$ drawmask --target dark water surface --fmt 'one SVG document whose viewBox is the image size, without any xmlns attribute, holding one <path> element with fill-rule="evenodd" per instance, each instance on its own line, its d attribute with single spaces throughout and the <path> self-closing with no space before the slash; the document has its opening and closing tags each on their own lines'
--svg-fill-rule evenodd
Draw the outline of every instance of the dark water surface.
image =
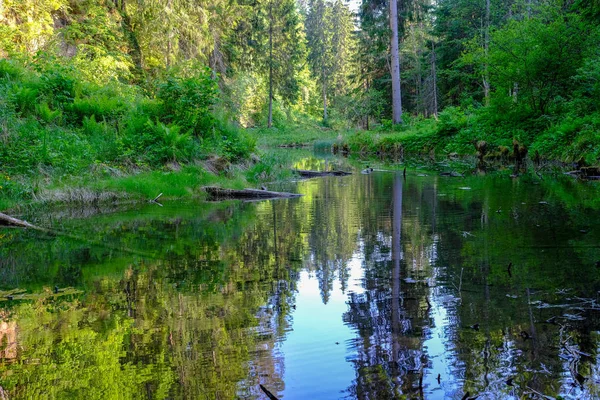
<svg viewBox="0 0 600 400">
<path fill-rule="evenodd" d="M 540 398 L 547 396 L 580 399 L 600 398 L 600 219 L 598 187 L 563 179 L 488 177 L 453 178 L 411 173 L 376 172 L 340 178 L 321 178 L 291 184 L 283 189 L 304 193 L 303 198 L 260 202 L 192 203 L 168 202 L 131 210 L 117 209 L 82 218 L 98 210 L 70 210 L 37 220 L 69 234 L 53 236 L 13 229 L 0 229 L 0 385 L 10 399 L 135 399 L 264 399 L 259 383 L 282 399 L 462 399 L 467 392 L 482 399 Z"/>
</svg>

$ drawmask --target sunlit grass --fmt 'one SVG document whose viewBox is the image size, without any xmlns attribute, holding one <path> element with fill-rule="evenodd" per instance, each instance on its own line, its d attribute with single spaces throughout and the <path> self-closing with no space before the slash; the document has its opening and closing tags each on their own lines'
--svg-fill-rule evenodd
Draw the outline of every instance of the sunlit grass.
<svg viewBox="0 0 600 400">
<path fill-rule="evenodd" d="M 258 147 L 271 147 L 287 145 L 303 145 L 312 146 L 315 141 L 334 141 L 342 132 L 314 124 L 303 124 L 301 125 L 293 125 L 283 128 L 263 128 L 249 129 L 248 131 L 257 138 Z"/>
</svg>

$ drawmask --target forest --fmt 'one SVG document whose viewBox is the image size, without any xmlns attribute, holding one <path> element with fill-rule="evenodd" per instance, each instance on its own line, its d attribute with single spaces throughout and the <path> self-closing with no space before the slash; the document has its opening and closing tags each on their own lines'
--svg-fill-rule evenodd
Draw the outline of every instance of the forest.
<svg viewBox="0 0 600 400">
<path fill-rule="evenodd" d="M 149 185 L 159 177 L 151 171 L 171 172 L 187 186 L 213 179 L 215 171 L 252 185 L 280 177 L 276 166 L 285 162 L 261 148 L 261 144 L 309 143 L 313 141 L 352 153 L 444 156 L 459 155 L 511 161 L 513 145 L 532 159 L 573 163 L 578 167 L 599 164 L 600 148 L 600 3 L 596 0 L 367 0 L 350 2 L 319 0 L 219 0 L 213 1 L 157 0 L 5 0 L 0 6 L 0 194 L 0 209 L 24 200 L 74 199 L 59 188 L 78 188 L 78 198 L 95 197 L 94 193 L 107 192 L 153 195 L 143 183 L 133 186 L 126 180 L 134 174 Z"/>
</svg>

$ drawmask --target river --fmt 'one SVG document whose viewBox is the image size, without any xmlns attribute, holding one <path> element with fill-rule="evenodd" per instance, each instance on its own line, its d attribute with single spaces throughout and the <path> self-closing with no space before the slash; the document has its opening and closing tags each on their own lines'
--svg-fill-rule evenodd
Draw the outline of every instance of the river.
<svg viewBox="0 0 600 400">
<path fill-rule="evenodd" d="M 476 396 L 480 399 L 538 398 L 542 395 L 575 399 L 600 398 L 600 200 L 598 186 L 557 176 L 510 178 L 502 173 L 485 176 L 450 177 L 413 169 L 406 174 L 377 170 L 372 173 L 291 182 L 276 188 L 302 193 L 302 198 L 253 202 L 167 202 L 149 205 L 57 210 L 34 221 L 70 235 L 50 235 L 15 229 L 0 229 L 0 386 L 10 399 L 130 399 L 267 399 L 259 384 L 281 399 L 459 399 Z M 324 160 L 313 159 L 301 165 L 325 169 Z"/>
</svg>

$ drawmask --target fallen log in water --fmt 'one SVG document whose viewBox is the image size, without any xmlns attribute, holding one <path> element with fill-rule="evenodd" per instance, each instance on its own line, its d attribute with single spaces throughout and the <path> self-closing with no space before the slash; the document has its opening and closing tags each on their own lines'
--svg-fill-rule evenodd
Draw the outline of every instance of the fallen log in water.
<svg viewBox="0 0 600 400">
<path fill-rule="evenodd" d="M 570 171 L 563 173 L 567 175 L 584 180 L 600 180 L 600 167 L 583 167 L 578 170 Z"/>
<path fill-rule="evenodd" d="M 298 174 L 302 177 L 306 177 L 309 178 L 313 177 L 336 176 L 344 176 L 351 175 L 351 173 L 350 172 L 342 171 L 319 171 L 299 170 L 291 170 L 294 172 Z"/>
<path fill-rule="evenodd" d="M 44 231 L 48 231 L 44 228 L 42 228 L 31 224 L 26 221 L 18 219 L 2 213 L 0 213 L 0 225 L 13 226 L 32 229 Z"/>
<path fill-rule="evenodd" d="M 302 196 L 301 194 L 281 192 L 253 189 L 245 189 L 239 190 L 208 186 L 203 188 L 206 191 L 210 198 L 217 199 L 261 199 L 284 198 L 293 198 Z"/>
<path fill-rule="evenodd" d="M 459 173 L 455 171 L 451 171 L 449 172 L 442 172 L 441 171 L 440 176 L 457 177 L 464 177 L 464 175 Z"/>
</svg>

